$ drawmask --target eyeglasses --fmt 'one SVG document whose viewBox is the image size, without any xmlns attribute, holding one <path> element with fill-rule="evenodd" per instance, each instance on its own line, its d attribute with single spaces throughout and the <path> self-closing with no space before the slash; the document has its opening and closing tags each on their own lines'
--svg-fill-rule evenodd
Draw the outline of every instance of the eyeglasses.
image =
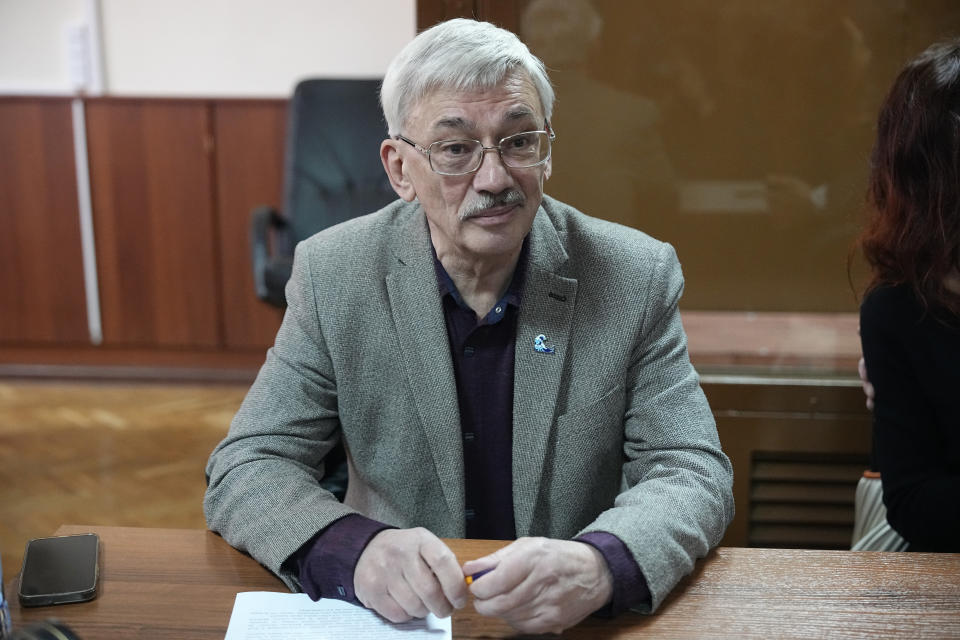
<svg viewBox="0 0 960 640">
<path fill-rule="evenodd" d="M 402 135 L 396 134 L 394 138 L 405 142 L 427 156 L 431 169 L 438 174 L 450 176 L 464 175 L 477 171 L 481 166 L 485 152 L 497 150 L 504 165 L 511 168 L 528 168 L 544 164 L 551 156 L 551 141 L 556 137 L 552 130 L 540 130 L 517 133 L 501 139 L 495 147 L 485 147 L 480 140 L 466 139 L 454 139 L 437 141 L 425 148 Z"/>
</svg>

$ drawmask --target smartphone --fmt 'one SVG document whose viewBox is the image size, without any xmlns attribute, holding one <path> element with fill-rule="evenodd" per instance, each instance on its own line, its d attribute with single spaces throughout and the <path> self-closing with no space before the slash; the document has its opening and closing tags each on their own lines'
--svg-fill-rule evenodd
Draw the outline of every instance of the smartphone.
<svg viewBox="0 0 960 640">
<path fill-rule="evenodd" d="M 33 539 L 27 543 L 20 577 L 19 599 L 22 606 L 39 606 L 87 601 L 95 598 L 98 578 L 99 537 L 93 533 Z"/>
</svg>

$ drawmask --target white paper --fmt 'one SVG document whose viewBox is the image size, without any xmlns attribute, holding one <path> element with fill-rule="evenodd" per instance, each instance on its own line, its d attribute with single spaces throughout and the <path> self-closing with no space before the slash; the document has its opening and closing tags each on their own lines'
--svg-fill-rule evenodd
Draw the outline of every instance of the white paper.
<svg viewBox="0 0 960 640">
<path fill-rule="evenodd" d="M 451 617 L 438 618 L 431 614 L 427 618 L 398 624 L 390 623 L 372 611 L 339 600 L 324 599 L 314 602 L 304 593 L 256 592 L 240 592 L 236 597 L 225 640 L 372 640 L 376 639 L 431 640 L 452 640 Z"/>
</svg>

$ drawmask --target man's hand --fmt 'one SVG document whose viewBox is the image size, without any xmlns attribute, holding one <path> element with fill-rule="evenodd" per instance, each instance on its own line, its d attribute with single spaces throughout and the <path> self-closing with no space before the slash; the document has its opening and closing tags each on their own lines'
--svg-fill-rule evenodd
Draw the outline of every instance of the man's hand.
<svg viewBox="0 0 960 640">
<path fill-rule="evenodd" d="M 475 598 L 474 607 L 482 615 L 501 617 L 517 630 L 524 633 L 562 632 L 609 602 L 613 592 L 612 575 L 601 553 L 587 543 L 539 538 L 521 538 L 491 555 L 467 562 L 462 571 L 468 575 L 487 569 L 494 569 L 474 581 L 470 588 Z"/>
<path fill-rule="evenodd" d="M 454 608 L 461 608 L 466 604 L 467 591 L 462 572 L 454 554 L 440 539 L 425 528 L 409 529 L 390 529 L 382 531 L 372 538 L 358 560 L 354 574 L 354 590 L 357 597 L 365 607 L 372 609 L 392 622 L 402 622 L 414 618 L 422 618 L 431 612 L 441 618 L 451 614 Z"/>
</svg>

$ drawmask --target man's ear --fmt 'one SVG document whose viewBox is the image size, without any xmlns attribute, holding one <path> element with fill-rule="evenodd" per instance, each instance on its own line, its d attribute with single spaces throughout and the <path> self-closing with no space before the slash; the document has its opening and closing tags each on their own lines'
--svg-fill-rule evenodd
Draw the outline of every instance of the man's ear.
<svg viewBox="0 0 960 640">
<path fill-rule="evenodd" d="M 545 164 L 544 173 L 544 180 L 548 180 L 552 173 L 552 157 L 547 160 Z"/>
<path fill-rule="evenodd" d="M 412 202 L 417 195 L 413 184 L 409 179 L 404 169 L 404 159 L 398 146 L 398 142 L 392 139 L 386 139 L 381 144 L 380 152 L 381 160 L 392 187 L 400 198 L 408 202 Z"/>
</svg>

